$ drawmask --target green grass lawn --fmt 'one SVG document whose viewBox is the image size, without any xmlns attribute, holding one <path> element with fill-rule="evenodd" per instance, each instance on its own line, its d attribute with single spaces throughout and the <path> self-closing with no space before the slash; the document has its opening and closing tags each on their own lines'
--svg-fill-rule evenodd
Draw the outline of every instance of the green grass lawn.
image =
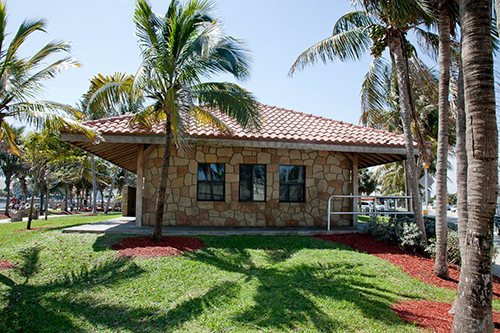
<svg viewBox="0 0 500 333">
<path fill-rule="evenodd" d="M 455 292 L 434 287 L 411 278 L 400 269 L 376 257 L 354 251 L 344 246 L 308 237 L 280 236 L 200 237 L 206 244 L 205 248 L 182 256 L 150 259 L 123 259 L 108 247 L 124 236 L 84 234 L 61 234 L 62 227 L 106 219 L 115 216 L 67 217 L 34 222 L 34 227 L 49 225 L 58 228 L 16 233 L 12 230 L 25 228 L 25 222 L 0 224 L 0 259 L 9 259 L 19 267 L 0 272 L 0 332 L 359 332 L 416 332 L 420 329 L 399 319 L 389 307 L 402 299 L 452 301 Z"/>
</svg>

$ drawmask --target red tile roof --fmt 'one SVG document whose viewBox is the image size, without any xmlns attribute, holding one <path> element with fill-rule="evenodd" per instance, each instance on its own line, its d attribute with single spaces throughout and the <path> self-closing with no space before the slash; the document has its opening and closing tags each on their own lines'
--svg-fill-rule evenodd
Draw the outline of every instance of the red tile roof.
<svg viewBox="0 0 500 333">
<path fill-rule="evenodd" d="M 279 140 L 308 143 L 350 144 L 386 146 L 397 146 L 404 147 L 404 136 L 392 133 L 330 119 L 305 113 L 267 105 L 261 105 L 261 113 L 263 120 L 260 132 L 251 132 L 244 129 L 228 116 L 217 113 L 218 117 L 226 123 L 233 131 L 229 134 L 220 132 L 210 127 L 203 127 L 193 124 L 186 129 L 188 136 L 195 138 L 213 138 L 267 140 Z M 95 129 L 102 134 L 129 134 L 133 135 L 144 134 L 165 135 L 164 125 L 156 124 L 152 128 L 139 124 L 130 124 L 131 114 L 119 117 L 115 117 L 89 121 L 84 124 Z"/>
</svg>

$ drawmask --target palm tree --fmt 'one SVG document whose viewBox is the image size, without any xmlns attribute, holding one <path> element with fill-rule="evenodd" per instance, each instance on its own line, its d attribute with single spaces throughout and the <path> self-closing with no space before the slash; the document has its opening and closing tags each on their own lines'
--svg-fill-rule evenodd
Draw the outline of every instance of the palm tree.
<svg viewBox="0 0 500 333">
<path fill-rule="evenodd" d="M 93 77 L 90 82 L 90 86 L 87 92 L 83 96 L 80 105 L 82 119 L 91 120 L 113 116 L 122 115 L 128 112 L 135 112 L 142 107 L 144 100 L 141 92 L 131 89 L 127 89 L 133 82 L 133 76 L 122 73 L 114 73 L 116 74 L 105 76 L 99 74 Z M 96 201 L 97 195 L 97 186 L 95 166 L 95 156 L 92 154 L 91 159 L 92 185 L 92 215 L 97 213 Z M 109 89 L 113 87 L 118 89 Z"/>
<path fill-rule="evenodd" d="M 0 140 L 6 140 L 14 151 L 18 154 L 19 150 L 14 141 L 14 133 L 6 120 L 12 118 L 23 123 L 30 123 L 38 128 L 45 127 L 54 129 L 64 127 L 81 131 L 92 138 L 93 134 L 88 128 L 81 125 L 76 121 L 62 116 L 58 112 L 74 115 L 78 112 L 72 107 L 55 102 L 47 101 L 32 101 L 31 99 L 37 96 L 42 89 L 42 82 L 52 78 L 60 71 L 73 67 L 79 66 L 79 63 L 70 57 L 64 57 L 48 65 L 43 62 L 62 52 L 68 52 L 70 48 L 70 43 L 62 41 L 54 41 L 47 44 L 31 57 L 27 58 L 18 57 L 18 51 L 28 37 L 37 31 L 45 32 L 46 23 L 45 19 L 25 20 L 21 25 L 9 44 L 7 46 L 7 33 L 6 29 L 7 21 L 6 5 L 5 1 L 0 1 L 0 51 L 0 99 Z"/>
<path fill-rule="evenodd" d="M 415 221 L 419 228 L 422 241 L 426 243 L 426 238 L 418 181 L 418 171 L 414 155 L 414 145 L 411 122 L 412 114 L 414 114 L 411 91 L 409 83 L 408 62 L 413 50 L 406 37 L 407 32 L 412 30 L 418 32 L 421 37 L 430 41 L 428 33 L 418 27 L 430 19 L 426 10 L 421 5 L 419 1 L 413 0 L 383 1 L 377 0 L 361 0 L 353 2 L 364 8 L 346 14 L 337 21 L 334 27 L 332 36 L 312 46 L 300 55 L 290 69 L 290 75 L 308 65 L 312 65 L 319 60 L 325 61 L 339 59 L 343 61 L 350 60 L 357 60 L 369 49 L 375 58 L 380 57 L 383 51 L 388 48 L 395 69 L 398 86 L 399 105 L 407 152 L 411 193 L 414 198 Z M 420 142 L 419 146 L 423 149 L 423 141 L 421 137 L 417 137 Z"/>
<path fill-rule="evenodd" d="M 260 128 L 260 119 L 257 102 L 252 94 L 234 83 L 224 82 L 203 82 L 216 74 L 230 74 L 237 79 L 246 79 L 249 75 L 249 55 L 242 42 L 224 34 L 219 23 L 212 17 L 215 7 L 214 1 L 190 0 L 183 4 L 176 0 L 171 1 L 166 14 L 162 16 L 154 13 L 149 3 L 143 0 L 137 2 L 134 18 L 143 60 L 141 66 L 132 83 L 116 82 L 100 89 L 100 95 L 117 97 L 117 87 L 127 86 L 134 91 L 141 91 L 153 103 L 145 107 L 132 120 L 148 125 L 161 122 L 165 127 L 165 139 L 156 206 L 155 225 L 153 241 L 161 241 L 170 155 L 170 149 L 174 144 L 181 152 L 187 143 L 185 136 L 185 130 L 188 122 L 193 121 L 199 125 L 212 126 L 222 131 L 230 131 L 229 127 L 216 117 L 214 110 L 230 116 L 245 128 L 252 130 Z"/>
<path fill-rule="evenodd" d="M 496 206 L 498 187 L 498 141 L 497 122 L 495 110 L 495 99 L 491 34 L 491 1 L 461 0 L 462 54 L 465 101 L 465 109 L 467 117 L 467 145 L 468 177 L 468 224 L 466 238 L 467 248 L 462 264 L 457 296 L 454 311 L 453 332 L 494 332 L 492 313 L 492 264 L 493 220 Z"/>
<path fill-rule="evenodd" d="M 448 279 L 449 275 L 447 255 L 447 231 L 448 227 L 447 214 L 447 179 L 448 157 L 449 152 L 448 148 L 449 106 L 449 91 L 451 59 L 451 47 L 450 49 L 451 35 L 455 35 L 451 28 L 456 20 L 454 13 L 458 12 L 456 1 L 452 0 L 440 0 L 434 1 L 436 6 L 439 37 L 439 102 L 438 145 L 437 163 L 436 186 L 436 255 L 434 269 L 434 274 L 441 278 Z"/>
</svg>

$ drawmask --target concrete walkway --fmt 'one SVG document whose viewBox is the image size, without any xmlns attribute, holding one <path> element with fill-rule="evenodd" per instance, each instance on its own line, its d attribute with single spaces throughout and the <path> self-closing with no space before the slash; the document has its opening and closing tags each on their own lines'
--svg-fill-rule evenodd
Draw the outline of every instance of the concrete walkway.
<svg viewBox="0 0 500 333">
<path fill-rule="evenodd" d="M 351 228 L 347 228 L 340 230 L 328 231 L 324 228 L 276 227 L 205 227 L 175 226 L 164 226 L 162 229 L 162 234 L 168 236 L 176 236 L 183 235 L 187 236 L 204 235 L 220 236 L 237 235 L 302 235 L 306 236 L 318 234 L 333 234 L 359 232 L 363 231 Z M 120 217 L 114 219 L 66 228 L 61 231 L 64 233 L 97 233 L 138 235 L 153 235 L 153 226 L 135 226 L 135 217 Z"/>
<path fill-rule="evenodd" d="M 49 219 L 54 218 L 65 217 L 70 216 L 74 216 L 74 215 L 56 214 L 51 214 L 53 215 L 48 215 L 48 217 Z M 11 223 L 11 219 L 9 218 L 7 219 L 0 219 L 0 223 Z M 40 215 L 39 219 L 37 220 L 42 220 L 44 219 L 44 215 Z M 28 217 L 23 217 L 22 221 L 28 221 Z M 38 221 L 35 219 L 33 219 L 33 221 Z"/>
</svg>

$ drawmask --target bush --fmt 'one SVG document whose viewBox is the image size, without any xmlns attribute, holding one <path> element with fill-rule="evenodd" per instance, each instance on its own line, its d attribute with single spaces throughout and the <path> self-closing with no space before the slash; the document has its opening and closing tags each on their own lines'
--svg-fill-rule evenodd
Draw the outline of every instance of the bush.
<svg viewBox="0 0 500 333">
<path fill-rule="evenodd" d="M 420 232 L 414 222 L 412 217 L 406 216 L 401 216 L 395 219 L 392 217 L 388 219 L 381 217 L 373 217 L 368 223 L 368 227 L 365 229 L 367 234 L 381 241 L 393 243 L 405 250 L 417 250 L 424 247 L 419 238 Z"/>
<path fill-rule="evenodd" d="M 420 243 L 419 237 L 420 233 L 412 215 L 401 215 L 395 219 L 393 218 L 374 217 L 369 221 L 365 233 L 381 241 L 395 244 L 403 250 L 409 250 L 413 251 L 425 248 L 425 252 L 429 254 L 431 258 L 435 259 L 436 245 L 436 225 L 435 218 L 424 217 L 427 238 L 429 243 L 426 247 Z M 461 263 L 459 237 L 458 234 L 458 224 L 448 223 L 448 237 L 447 246 L 448 262 L 459 265 Z M 493 253 L 491 258 L 495 259 L 498 254 L 500 249 L 495 242 L 492 248 Z"/>
<path fill-rule="evenodd" d="M 435 218 L 424 217 L 426 234 L 430 244 L 426 247 L 419 239 L 420 233 L 412 215 L 400 215 L 396 218 L 373 217 L 368 223 L 366 231 L 367 234 L 382 241 L 392 243 L 404 250 L 414 251 L 423 249 L 432 256 L 435 255 L 435 241 L 436 235 Z M 450 235 L 448 241 L 448 257 L 450 262 L 455 263 L 460 263 L 460 253 L 457 228 L 457 224 L 448 223 L 448 234 Z"/>
<path fill-rule="evenodd" d="M 459 265 L 461 263 L 460 248 L 458 232 L 453 230 L 448 230 L 447 248 L 448 262 L 450 263 Z M 426 251 L 431 257 L 431 258 L 435 259 L 436 251 L 436 247 L 435 238 L 429 239 L 429 244 L 426 249 Z"/>
</svg>

